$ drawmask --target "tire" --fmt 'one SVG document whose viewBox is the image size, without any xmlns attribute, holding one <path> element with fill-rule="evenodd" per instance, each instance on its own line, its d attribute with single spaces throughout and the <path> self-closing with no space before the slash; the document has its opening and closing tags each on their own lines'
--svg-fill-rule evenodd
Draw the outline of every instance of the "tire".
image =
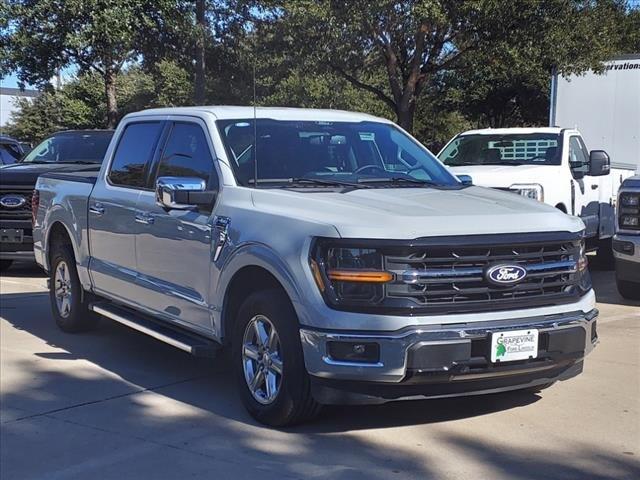
<svg viewBox="0 0 640 480">
<path fill-rule="evenodd" d="M 96 326 L 99 316 L 88 309 L 91 298 L 89 294 L 83 290 L 78 277 L 74 254 L 70 245 L 58 245 L 52 253 L 50 275 L 50 286 L 49 290 L 52 312 L 57 325 L 62 330 L 69 333 L 73 333 L 90 330 Z"/>
<path fill-rule="evenodd" d="M 3 272 L 7 270 L 12 265 L 13 261 L 14 260 L 8 259 L 3 259 L 1 260 L 0 261 L 0 272 Z"/>
<path fill-rule="evenodd" d="M 640 300 L 640 283 L 628 281 L 621 280 L 616 278 L 617 289 L 622 297 L 626 299 L 635 300 Z"/>
<path fill-rule="evenodd" d="M 233 329 L 232 346 L 232 359 L 234 372 L 242 402 L 250 414 L 258 421 L 264 424 L 276 427 L 289 426 L 309 420 L 318 414 L 321 407 L 312 396 L 309 377 L 305 367 L 299 332 L 298 319 L 288 297 L 282 290 L 270 289 L 253 293 L 242 303 Z M 257 377 L 256 388 L 252 389 L 249 383 Z M 258 330 L 262 333 L 261 337 L 269 341 L 258 341 Z M 268 390 L 267 379 L 269 379 L 272 388 Z M 271 344 L 270 350 L 263 347 L 267 344 Z M 259 378 L 260 367 L 265 369 Z M 276 334 L 271 336 L 274 328 Z"/>
<path fill-rule="evenodd" d="M 607 270 L 613 270 L 615 267 L 615 261 L 612 244 L 612 237 L 607 239 L 599 240 L 598 245 L 596 256 L 597 263 L 600 268 Z"/>
</svg>

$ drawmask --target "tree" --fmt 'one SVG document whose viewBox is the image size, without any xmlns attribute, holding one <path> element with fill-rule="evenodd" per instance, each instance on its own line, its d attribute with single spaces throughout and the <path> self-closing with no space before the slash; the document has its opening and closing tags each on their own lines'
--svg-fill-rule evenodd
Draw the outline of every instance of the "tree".
<svg viewBox="0 0 640 480">
<path fill-rule="evenodd" d="M 18 101 L 18 110 L 12 116 L 6 130 L 8 134 L 25 141 L 36 142 L 56 131 L 68 129 L 107 128 L 106 115 L 107 109 L 103 78 L 97 72 L 87 72 L 66 83 L 59 89 L 47 91 L 35 99 L 22 99 Z M 188 105 L 192 102 L 193 84 L 187 72 L 172 61 L 160 61 L 153 72 L 146 72 L 137 66 L 125 68 L 120 74 L 116 89 L 116 99 L 119 106 L 119 114 L 122 115 L 147 108 Z"/>
<path fill-rule="evenodd" d="M 62 2 L 55 0 L 21 0 L 7 3 L 3 11 L 4 23 L 2 44 L 7 57 L 0 66 L 4 72 L 15 69 L 21 82 L 46 87 L 54 74 L 67 67 L 77 67 L 81 73 L 92 72 L 99 74 L 103 82 L 106 105 L 106 127 L 114 128 L 118 120 L 118 109 L 116 89 L 117 77 L 128 62 L 132 62 L 139 53 L 137 41 L 147 27 L 152 26 L 156 16 L 151 14 L 166 2 L 123 0 L 66 0 Z"/>
<path fill-rule="evenodd" d="M 439 1 L 413 0 L 401 2 L 385 0 L 292 0 L 273 3 L 273 9 L 282 12 L 278 20 L 282 38 L 292 38 L 289 47 L 302 58 L 314 58 L 320 69 L 328 69 L 340 75 L 357 87 L 371 93 L 395 112 L 399 124 L 409 131 L 413 131 L 416 108 L 425 88 L 438 82 L 442 75 L 460 71 L 466 58 L 473 54 L 500 55 L 498 45 L 508 48 L 525 62 L 532 48 L 537 52 L 545 51 L 544 61 L 551 59 L 565 71 L 581 71 L 595 66 L 605 57 L 614 53 L 621 33 L 610 20 L 625 10 L 625 2 L 621 0 L 586 1 L 580 0 L 550 0 L 543 2 L 508 2 L 496 0 L 479 0 L 471 1 L 443 0 Z"/>
</svg>

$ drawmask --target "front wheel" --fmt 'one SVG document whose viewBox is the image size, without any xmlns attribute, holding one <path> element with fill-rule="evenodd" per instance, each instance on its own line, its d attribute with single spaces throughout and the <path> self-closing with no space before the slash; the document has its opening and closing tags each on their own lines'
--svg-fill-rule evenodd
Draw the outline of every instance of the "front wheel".
<svg viewBox="0 0 640 480">
<path fill-rule="evenodd" d="M 68 245 L 60 245 L 55 248 L 51 258 L 50 280 L 50 301 L 54 318 L 59 328 L 66 332 L 77 332 L 89 330 L 95 326 L 99 317 L 93 312 L 89 310 L 89 295 L 83 290 L 78 277 L 73 249 Z"/>
<path fill-rule="evenodd" d="M 234 372 L 244 406 L 255 419 L 265 424 L 278 427 L 296 424 L 311 419 L 319 412 L 320 406 L 311 395 L 309 378 L 305 366 L 299 335 L 299 327 L 296 314 L 286 294 L 279 290 L 273 289 L 253 293 L 244 301 L 239 311 L 234 328 L 232 343 Z"/>
<path fill-rule="evenodd" d="M 12 266 L 13 260 L 9 259 L 3 259 L 1 260 L 0 261 L 0 272 L 3 272 Z"/>
<path fill-rule="evenodd" d="M 626 299 L 635 300 L 640 300 L 640 283 L 616 279 L 617 288 L 622 297 Z"/>
<path fill-rule="evenodd" d="M 613 270 L 615 267 L 615 262 L 612 244 L 612 237 L 607 239 L 603 239 L 598 241 L 598 246 L 596 256 L 597 263 L 600 268 L 607 270 Z"/>
</svg>

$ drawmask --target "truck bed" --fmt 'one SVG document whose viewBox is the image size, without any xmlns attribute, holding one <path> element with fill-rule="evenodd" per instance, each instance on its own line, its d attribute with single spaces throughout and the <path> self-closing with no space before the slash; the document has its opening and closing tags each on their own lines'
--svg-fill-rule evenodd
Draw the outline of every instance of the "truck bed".
<svg viewBox="0 0 640 480">
<path fill-rule="evenodd" d="M 38 179 L 36 187 L 39 193 L 40 203 L 33 230 L 34 240 L 34 252 L 37 262 L 46 269 L 48 268 L 46 242 L 52 227 L 57 223 L 64 226 L 76 247 L 76 256 L 79 275 L 84 287 L 89 285 L 88 273 L 87 269 L 90 257 L 88 239 L 88 204 L 91 193 L 97 180 L 98 170 L 94 171 L 70 172 L 52 172 L 41 175 Z"/>
<path fill-rule="evenodd" d="M 95 184 L 99 172 L 99 168 L 95 171 L 64 172 L 52 172 L 41 175 L 40 178 L 47 178 L 51 179 L 75 182 Z"/>
</svg>

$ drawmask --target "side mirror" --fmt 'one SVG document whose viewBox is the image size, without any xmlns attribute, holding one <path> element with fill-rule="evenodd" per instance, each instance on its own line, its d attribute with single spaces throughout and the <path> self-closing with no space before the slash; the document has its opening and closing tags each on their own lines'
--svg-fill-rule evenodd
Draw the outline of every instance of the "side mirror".
<svg viewBox="0 0 640 480">
<path fill-rule="evenodd" d="M 601 150 L 591 150 L 589 158 L 589 176 L 599 176 L 608 175 L 610 172 L 610 159 L 608 155 L 605 151 Z"/>
<path fill-rule="evenodd" d="M 216 192 L 206 190 L 206 182 L 202 179 L 195 177 L 159 177 L 156 182 L 156 202 L 161 206 L 168 209 L 175 209 L 184 210 L 195 209 L 199 207 L 212 207 L 215 201 L 216 196 Z"/>
<path fill-rule="evenodd" d="M 467 175 L 457 175 L 458 180 L 464 185 L 473 185 L 473 181 L 471 176 Z"/>
</svg>

